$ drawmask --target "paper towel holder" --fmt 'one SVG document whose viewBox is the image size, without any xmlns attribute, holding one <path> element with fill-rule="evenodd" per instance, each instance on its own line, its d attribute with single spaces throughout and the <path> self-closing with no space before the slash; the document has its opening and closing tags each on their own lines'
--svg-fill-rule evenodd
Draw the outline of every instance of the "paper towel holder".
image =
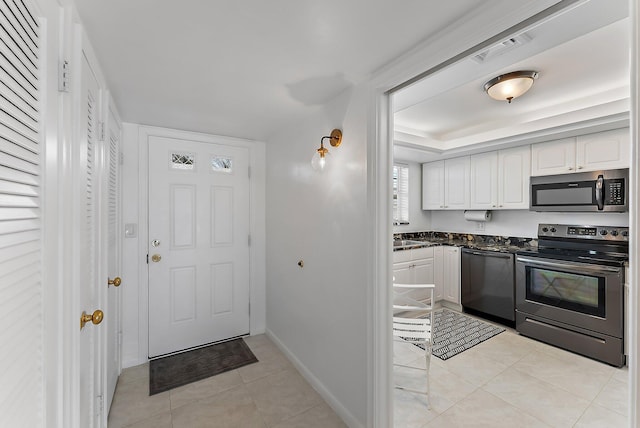
<svg viewBox="0 0 640 428">
<path fill-rule="evenodd" d="M 464 210 L 464 216 L 465 220 L 470 221 L 483 222 L 487 222 L 491 220 L 492 212 L 488 210 Z"/>
</svg>

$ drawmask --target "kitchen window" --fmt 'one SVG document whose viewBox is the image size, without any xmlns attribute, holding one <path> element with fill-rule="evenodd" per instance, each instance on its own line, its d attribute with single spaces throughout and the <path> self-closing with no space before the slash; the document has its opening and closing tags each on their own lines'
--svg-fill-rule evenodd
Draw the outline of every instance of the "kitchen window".
<svg viewBox="0 0 640 428">
<path fill-rule="evenodd" d="M 409 170 L 408 165 L 400 164 L 394 164 L 393 169 L 393 225 L 409 225 Z"/>
</svg>

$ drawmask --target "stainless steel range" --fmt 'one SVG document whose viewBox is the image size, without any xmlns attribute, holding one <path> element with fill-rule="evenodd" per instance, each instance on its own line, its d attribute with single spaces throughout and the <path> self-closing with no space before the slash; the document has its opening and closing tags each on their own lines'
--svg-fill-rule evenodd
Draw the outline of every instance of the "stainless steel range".
<svg viewBox="0 0 640 428">
<path fill-rule="evenodd" d="M 629 232 L 627 227 L 540 224 L 538 230 L 538 248 L 519 251 L 516 255 L 516 328 L 519 333 L 574 352 L 620 367 L 625 363 L 624 344 L 624 267 L 628 259 L 628 248 Z"/>
</svg>

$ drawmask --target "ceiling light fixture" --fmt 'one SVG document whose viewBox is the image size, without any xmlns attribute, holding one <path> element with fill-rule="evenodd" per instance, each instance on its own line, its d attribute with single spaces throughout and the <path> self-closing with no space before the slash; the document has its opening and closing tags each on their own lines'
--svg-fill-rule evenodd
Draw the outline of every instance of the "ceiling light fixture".
<svg viewBox="0 0 640 428">
<path fill-rule="evenodd" d="M 329 139 L 331 147 L 337 147 L 341 144 L 342 138 L 342 131 L 338 129 L 332 129 L 330 136 L 322 136 L 321 141 L 320 148 L 317 149 L 312 159 L 311 164 L 314 170 L 322 171 L 325 169 L 328 156 L 329 156 L 329 150 L 325 148 L 323 143 L 325 139 Z"/>
<path fill-rule="evenodd" d="M 506 100 L 509 104 L 514 99 L 526 93 L 532 86 L 539 73 L 536 71 L 517 71 L 501 75 L 494 78 L 485 83 L 484 89 L 490 97 L 496 100 L 502 101 Z"/>
</svg>

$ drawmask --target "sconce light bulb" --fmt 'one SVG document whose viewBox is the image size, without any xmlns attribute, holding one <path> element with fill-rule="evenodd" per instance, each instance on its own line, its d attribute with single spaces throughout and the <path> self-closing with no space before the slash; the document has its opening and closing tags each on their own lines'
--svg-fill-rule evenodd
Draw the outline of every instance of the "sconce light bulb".
<svg viewBox="0 0 640 428">
<path fill-rule="evenodd" d="M 327 149 L 318 149 L 314 155 L 311 162 L 312 168 L 317 171 L 324 171 L 327 167 L 327 161 L 330 155 Z"/>
</svg>

